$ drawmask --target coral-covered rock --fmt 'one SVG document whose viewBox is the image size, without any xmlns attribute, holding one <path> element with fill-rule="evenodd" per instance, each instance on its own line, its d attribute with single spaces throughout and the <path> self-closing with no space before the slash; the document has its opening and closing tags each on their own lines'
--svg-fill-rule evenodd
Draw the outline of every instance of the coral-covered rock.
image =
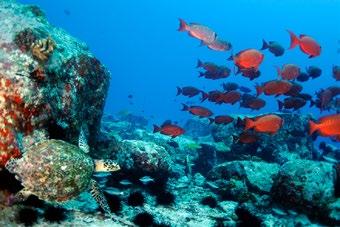
<svg viewBox="0 0 340 227">
<path fill-rule="evenodd" d="M 334 187 L 336 176 L 336 171 L 332 164 L 324 162 L 319 162 L 308 160 L 296 160 L 294 161 L 290 161 L 286 163 L 281 167 L 272 189 L 272 197 L 278 202 L 288 207 L 299 208 L 303 211 L 319 215 L 318 212 L 324 212 L 324 208 L 330 200 L 334 199 Z"/>
<path fill-rule="evenodd" d="M 249 190 L 259 193 L 269 193 L 273 184 L 273 179 L 277 174 L 279 170 L 279 166 L 274 163 L 259 162 L 249 161 L 231 161 L 233 162 L 228 162 L 218 165 L 211 170 L 208 175 L 210 180 L 221 180 L 219 179 L 228 180 L 232 180 L 230 179 L 239 180 L 245 182 Z"/>
<path fill-rule="evenodd" d="M 49 24 L 41 10 L 37 7 L 21 5 L 12 0 L 0 1 L 0 125 L 0 167 L 4 166 L 8 159 L 20 156 L 20 141 L 16 141 L 18 137 L 30 135 L 36 130 L 45 130 L 51 138 L 59 137 L 76 145 L 80 129 L 84 124 L 87 125 L 90 145 L 94 144 L 98 131 L 109 83 L 109 73 L 105 68 L 88 50 L 87 46 L 69 35 L 60 29 L 56 28 Z"/>
<path fill-rule="evenodd" d="M 194 137 L 201 137 L 209 135 L 211 132 L 211 128 L 208 121 L 192 119 L 190 119 L 185 123 L 184 128 L 186 130 L 186 134 L 191 136 Z"/>
<path fill-rule="evenodd" d="M 167 151 L 163 147 L 156 144 L 152 142 L 147 142 L 139 140 L 125 140 L 121 142 L 120 150 L 116 153 L 116 158 L 118 163 L 121 167 L 123 171 L 131 171 L 138 175 L 148 174 L 153 175 L 160 176 L 165 173 L 170 173 L 173 163 Z"/>
</svg>

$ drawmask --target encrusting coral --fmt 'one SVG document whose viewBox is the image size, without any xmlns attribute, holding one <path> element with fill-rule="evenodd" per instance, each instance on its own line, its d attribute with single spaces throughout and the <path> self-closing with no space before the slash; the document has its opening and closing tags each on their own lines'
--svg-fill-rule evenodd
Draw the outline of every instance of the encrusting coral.
<svg viewBox="0 0 340 227">
<path fill-rule="evenodd" d="M 31 44 L 31 50 L 33 57 L 37 59 L 38 61 L 43 62 L 47 61 L 49 57 L 52 53 L 56 45 L 54 41 L 53 41 L 51 37 L 49 37 L 45 39 L 41 39 Z"/>
</svg>

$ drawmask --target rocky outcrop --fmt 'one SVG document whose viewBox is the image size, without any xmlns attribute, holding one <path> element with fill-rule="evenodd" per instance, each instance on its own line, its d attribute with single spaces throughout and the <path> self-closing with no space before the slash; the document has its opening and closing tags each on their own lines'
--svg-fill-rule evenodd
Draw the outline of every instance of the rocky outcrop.
<svg viewBox="0 0 340 227">
<path fill-rule="evenodd" d="M 335 198 L 334 189 L 335 188 L 336 172 L 333 165 L 325 162 L 319 162 L 308 160 L 297 160 L 293 161 L 290 161 L 286 163 L 281 167 L 278 175 L 275 180 L 272 192 L 273 199 L 284 206 L 299 209 L 310 214 L 321 215 L 325 212 L 328 203 Z"/>
<path fill-rule="evenodd" d="M 1 110 L 0 119 L 0 128 L 7 128 L 0 131 L 1 137 L 0 143 L 5 145 L 0 147 L 0 167 L 4 165 L 9 158 L 20 156 L 20 143 L 13 134 L 30 135 L 37 129 L 46 131 L 49 137 L 57 139 L 62 139 L 76 144 L 81 127 L 85 127 L 89 138 L 90 145 L 94 144 L 97 136 L 109 83 L 109 73 L 101 63 L 88 51 L 88 47 L 83 43 L 72 37 L 62 30 L 51 25 L 46 19 L 43 12 L 37 7 L 18 4 L 11 0 L 0 0 L 0 106 Z"/>
<path fill-rule="evenodd" d="M 119 150 L 116 154 L 116 158 L 123 171 L 127 171 L 131 172 L 136 176 L 150 175 L 155 176 L 161 176 L 164 174 L 171 172 L 171 170 L 173 163 L 170 156 L 164 148 L 152 142 L 147 142 L 140 140 L 123 140 Z"/>
</svg>

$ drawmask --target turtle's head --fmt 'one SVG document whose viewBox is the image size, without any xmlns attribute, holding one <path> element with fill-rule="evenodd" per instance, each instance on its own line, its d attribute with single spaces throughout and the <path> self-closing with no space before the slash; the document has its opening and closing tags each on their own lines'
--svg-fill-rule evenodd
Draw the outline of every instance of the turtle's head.
<svg viewBox="0 0 340 227">
<path fill-rule="evenodd" d="M 95 172 L 112 172 L 120 170 L 120 166 L 115 162 L 112 160 L 107 159 L 105 160 L 95 160 Z"/>
</svg>

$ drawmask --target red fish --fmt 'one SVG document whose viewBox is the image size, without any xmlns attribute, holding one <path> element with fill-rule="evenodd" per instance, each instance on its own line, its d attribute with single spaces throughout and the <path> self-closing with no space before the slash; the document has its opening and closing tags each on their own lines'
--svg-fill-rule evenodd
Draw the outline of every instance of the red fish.
<svg viewBox="0 0 340 227">
<path fill-rule="evenodd" d="M 179 19 L 180 23 L 178 31 L 184 31 L 188 32 L 189 35 L 202 41 L 202 43 L 207 45 L 211 43 L 216 39 L 217 35 L 215 32 L 206 26 L 197 23 L 193 23 L 187 24 L 183 19 Z"/>
<path fill-rule="evenodd" d="M 229 76 L 230 76 L 231 70 L 229 68 L 225 67 L 220 67 L 215 71 L 211 71 L 199 72 L 199 77 L 203 77 L 207 79 L 211 79 L 214 80 L 226 78 Z"/>
<path fill-rule="evenodd" d="M 241 99 L 241 93 L 237 91 L 233 90 L 225 93 L 219 94 L 221 95 L 217 98 L 216 103 L 220 104 L 224 103 L 227 104 L 229 103 L 233 105 Z"/>
<path fill-rule="evenodd" d="M 328 137 L 339 136 L 340 134 L 340 114 L 335 114 L 331 115 L 325 116 L 319 119 L 319 123 L 316 123 L 311 120 L 309 122 L 310 129 L 309 132 L 310 135 L 317 131 L 318 131 L 320 135 Z"/>
<path fill-rule="evenodd" d="M 285 95 L 294 97 L 299 96 L 301 92 L 303 89 L 303 87 L 299 84 L 295 82 L 291 82 L 292 84 L 292 86 L 290 90 L 286 93 L 285 94 Z"/>
<path fill-rule="evenodd" d="M 278 66 L 277 69 L 278 75 L 282 77 L 282 79 L 289 80 L 293 80 L 297 78 L 300 74 L 300 69 L 297 65 L 291 64 L 285 64 L 281 70 Z"/>
<path fill-rule="evenodd" d="M 234 63 L 240 70 L 245 69 L 253 69 L 256 71 L 257 71 L 264 58 L 264 55 L 259 51 L 255 49 L 247 49 L 238 53 L 234 56 L 232 56 L 227 60 L 234 60 Z"/>
<path fill-rule="evenodd" d="M 154 125 L 154 133 L 159 132 L 162 134 L 170 136 L 173 138 L 174 138 L 181 135 L 185 133 L 185 130 L 180 127 L 176 125 L 171 123 L 170 121 L 165 121 L 160 127 L 156 125 Z"/>
<path fill-rule="evenodd" d="M 301 35 L 298 37 L 291 31 L 287 30 L 290 36 L 291 41 L 289 49 L 292 49 L 298 45 L 299 45 L 301 51 L 306 54 L 309 55 L 309 58 L 312 58 L 320 55 L 321 53 L 321 47 L 312 37 L 305 35 Z"/>
<path fill-rule="evenodd" d="M 194 115 L 199 117 L 201 118 L 205 117 L 209 117 L 213 115 L 212 111 L 211 111 L 208 109 L 204 107 L 198 106 L 188 106 L 184 104 L 182 104 L 183 106 L 182 111 L 187 111 Z"/>
<path fill-rule="evenodd" d="M 230 116 L 226 115 L 220 115 L 218 116 L 214 117 L 216 118 L 209 118 L 210 124 L 215 123 L 215 124 L 219 124 L 226 125 L 232 122 L 233 122 L 234 119 Z"/>
<path fill-rule="evenodd" d="M 254 118 L 256 119 L 245 118 L 245 130 L 253 129 L 257 132 L 261 132 L 265 133 L 272 134 L 272 135 L 278 132 L 278 130 L 282 127 L 283 123 L 283 119 L 282 118 L 278 116 L 273 114 L 268 114 L 270 115 L 265 115 L 258 117 Z"/>
<path fill-rule="evenodd" d="M 269 81 L 261 85 L 262 86 L 258 85 L 256 86 L 257 96 L 263 93 L 266 95 L 273 95 L 277 96 L 285 94 L 290 91 L 290 90 L 292 87 L 292 83 L 288 82 L 290 81 L 280 80 L 271 80 L 273 81 Z"/>
</svg>

